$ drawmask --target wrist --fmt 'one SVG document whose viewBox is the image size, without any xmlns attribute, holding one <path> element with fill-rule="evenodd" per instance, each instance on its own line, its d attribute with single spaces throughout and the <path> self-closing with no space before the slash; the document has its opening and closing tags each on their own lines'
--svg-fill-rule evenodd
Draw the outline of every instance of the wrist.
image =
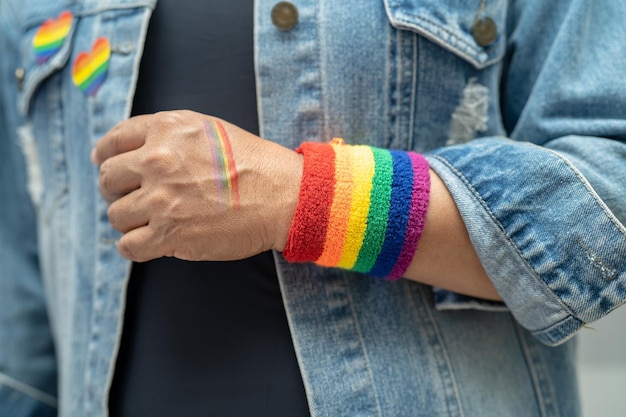
<svg viewBox="0 0 626 417">
<path fill-rule="evenodd" d="M 396 280 L 402 276 L 411 262 L 423 229 L 428 204 L 430 183 L 428 163 L 423 156 L 413 152 L 392 151 L 368 146 L 347 146 L 340 140 L 333 140 L 330 144 L 314 143 L 305 143 L 297 150 L 305 156 L 298 202 L 283 255 L 289 262 L 313 262 L 323 266 L 343 268 Z"/>
<path fill-rule="evenodd" d="M 279 172 L 279 177 L 284 179 L 277 195 L 274 195 L 274 203 L 278 204 L 275 212 L 277 216 L 269 220 L 275 226 L 274 230 L 273 249 L 282 252 L 286 245 L 289 233 L 297 206 L 303 172 L 304 160 L 304 156 L 292 150 L 286 150 L 285 158 L 277 159 L 280 161 Z"/>
</svg>

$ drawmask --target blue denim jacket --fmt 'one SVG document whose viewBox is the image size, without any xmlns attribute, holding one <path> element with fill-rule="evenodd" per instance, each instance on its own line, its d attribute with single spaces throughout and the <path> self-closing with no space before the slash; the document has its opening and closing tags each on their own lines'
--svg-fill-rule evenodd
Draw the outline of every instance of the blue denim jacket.
<svg viewBox="0 0 626 417">
<path fill-rule="evenodd" d="M 340 135 L 350 142 L 423 152 L 451 191 L 485 269 L 505 301 L 507 308 L 405 281 L 391 283 L 335 269 L 289 264 L 276 255 L 280 283 L 312 416 L 579 416 L 572 337 L 580 327 L 605 315 L 624 302 L 626 295 L 626 144 L 626 85 L 622 82 L 626 59 L 626 2 L 467 0 L 295 0 L 300 22 L 291 31 L 278 31 L 269 18 L 275 1 L 259 0 L 256 4 L 256 67 L 262 136 L 292 147 L 303 141 L 324 141 Z M 95 141 L 129 113 L 147 25 L 156 0 L 0 0 L 0 292 L 0 416 L 107 416 L 106 403 L 121 332 L 125 292 L 130 266 L 114 249 L 118 234 L 108 225 L 105 202 L 99 197 L 97 171 L 88 160 Z M 80 51 L 89 51 L 96 37 L 108 38 L 112 51 L 107 78 L 95 96 L 88 97 L 72 84 L 72 66 Z M 68 37 L 49 61 L 37 64 L 31 44 L 38 25 L 65 10 L 71 10 L 75 17 Z M 472 35 L 473 23 L 488 16 L 495 23 L 498 35 L 489 46 L 479 46 Z"/>
</svg>

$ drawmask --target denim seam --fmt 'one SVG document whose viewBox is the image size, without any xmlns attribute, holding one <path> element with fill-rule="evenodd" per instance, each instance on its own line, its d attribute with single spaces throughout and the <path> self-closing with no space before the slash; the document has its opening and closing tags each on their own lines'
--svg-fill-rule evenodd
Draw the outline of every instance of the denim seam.
<svg viewBox="0 0 626 417">
<path fill-rule="evenodd" d="M 418 66 L 418 49 L 419 35 L 413 32 L 407 37 L 405 31 L 394 29 L 395 36 L 394 40 L 395 56 L 392 57 L 395 75 L 393 92 L 390 96 L 392 108 L 394 134 L 385 146 L 409 150 L 413 149 L 415 138 L 414 128 L 415 124 L 415 110 L 417 106 Z"/>
<path fill-rule="evenodd" d="M 433 21 L 420 15 L 407 14 L 401 13 L 404 15 L 413 19 L 417 21 L 424 21 L 432 25 L 439 27 L 444 31 L 448 33 L 452 38 L 456 38 L 464 44 L 467 43 L 461 39 L 453 32 L 449 30 L 445 27 L 436 22 Z M 412 25 L 413 23 L 412 21 L 407 19 L 408 18 L 399 17 L 398 20 L 399 21 L 406 24 Z M 396 7 L 400 6 L 399 2 L 397 2 L 390 0 L 389 3 L 390 7 L 392 5 Z M 467 49 L 476 49 L 471 47 L 471 45 L 466 45 L 470 48 Z M 477 48 L 476 51 L 480 51 Z"/>
<path fill-rule="evenodd" d="M 148 18 L 143 20 L 144 25 L 141 29 L 139 36 L 140 41 L 137 45 L 137 51 L 134 58 L 135 62 L 133 64 L 135 70 L 132 76 L 130 84 L 131 87 L 128 91 L 126 101 L 127 105 L 124 111 L 126 117 L 129 117 L 131 114 L 131 109 L 137 86 L 137 81 L 139 77 L 139 71 L 143 49 L 144 49 L 150 19 Z M 153 11 L 148 7 L 148 11 L 143 11 L 148 13 L 150 17 Z"/>
<path fill-rule="evenodd" d="M 322 9 L 324 6 L 324 2 L 318 2 L 315 11 L 315 16 L 316 20 L 314 25 L 316 33 L 311 35 L 318 40 L 314 43 L 317 45 L 317 67 L 320 80 L 319 89 L 320 93 L 319 104 L 321 109 L 323 132 L 330 132 L 331 130 L 330 126 L 331 120 L 328 109 L 329 104 L 328 101 L 327 87 L 329 84 L 326 80 L 328 72 L 326 70 L 327 56 L 323 51 L 327 50 L 325 42 L 327 37 L 320 34 L 322 30 L 327 31 L 323 24 L 323 20 L 319 17 L 324 15 Z"/>
<path fill-rule="evenodd" d="M 116 364 L 122 340 L 123 327 L 126 305 L 126 298 L 132 265 L 129 262 L 125 283 L 122 288 L 120 304 L 120 318 L 115 337 L 115 341 L 104 388 L 105 392 L 104 399 L 105 403 L 104 408 L 104 417 L 108 417 L 109 413 L 108 406 L 108 401 L 113 381 Z M 135 60 L 134 64 L 135 69 L 126 101 L 127 105 L 124 111 L 127 117 L 131 114 L 131 108 L 132 98 L 135 92 L 141 58 L 141 54 L 139 51 L 143 50 L 144 45 L 149 23 L 149 19 L 145 19 L 141 32 L 140 39 L 142 40 L 137 46 L 138 50 L 135 56 Z"/>
<path fill-rule="evenodd" d="M 449 29 L 444 25 L 429 18 L 421 15 L 414 15 L 408 14 L 406 18 L 401 17 L 397 20 L 410 26 L 414 21 L 422 21 L 430 25 L 434 26 L 438 28 L 447 34 L 451 39 L 455 40 L 461 44 L 467 51 L 471 51 L 474 53 L 479 53 L 483 50 L 474 47 L 470 44 L 469 44 L 455 33 L 455 32 Z M 484 50 L 485 51 L 492 50 L 496 48 L 493 46 Z"/>
<path fill-rule="evenodd" d="M 101 336 L 102 330 L 102 317 L 105 313 L 102 303 L 98 303 L 98 298 L 97 294 L 102 291 L 103 286 L 101 274 L 94 274 L 89 293 L 91 300 L 91 313 L 88 320 L 86 334 L 85 370 L 82 376 L 85 388 L 83 396 L 82 411 L 87 415 L 92 415 L 99 409 L 106 410 L 107 408 L 105 391 L 107 387 L 101 385 L 98 375 L 103 354 L 98 347 L 103 347 L 107 345 L 106 338 Z M 94 107 L 93 100 L 89 100 L 86 104 L 88 117 L 87 122 L 89 131 L 93 133 Z M 93 24 L 94 32 L 99 33 L 102 29 L 102 21 L 98 20 Z M 99 404 L 98 397 L 102 393 L 101 400 L 103 404 Z M 101 337 L 104 342 L 100 343 Z M 104 392 L 99 392 L 101 388 Z"/>
<path fill-rule="evenodd" d="M 558 404 L 555 400 L 554 390 L 546 375 L 548 374 L 541 360 L 533 351 L 533 347 L 528 344 L 525 336 L 521 327 L 518 323 L 514 323 L 518 340 L 528 368 L 530 375 L 540 413 L 544 417 L 559 417 L 561 414 L 558 408 Z"/>
<path fill-rule="evenodd" d="M 548 340 L 552 343 L 560 344 L 572 338 L 575 334 L 573 333 L 565 337 L 561 336 L 557 338 L 554 337 L 554 332 L 565 326 L 568 322 L 575 321 L 578 329 L 586 323 L 573 315 L 569 315 L 546 328 L 538 330 L 533 330 L 532 333 L 541 340 Z"/>
<path fill-rule="evenodd" d="M 72 11 L 75 18 L 87 17 L 103 13 L 108 11 L 137 9 L 146 7 L 152 9 L 152 2 L 148 1 L 139 0 L 131 4 L 118 4 L 116 5 L 112 4 L 102 7 L 95 7 L 95 8 L 86 10 Z M 20 22 L 19 26 L 17 27 L 21 33 L 28 31 L 33 25 L 41 23 L 41 18 L 35 14 L 30 16 L 26 16 L 24 20 Z"/>
<path fill-rule="evenodd" d="M 408 141 L 408 149 L 413 149 L 415 141 L 415 133 L 414 131 L 416 115 L 415 116 L 416 108 L 420 105 L 417 102 L 419 96 L 418 91 L 418 77 L 419 71 L 418 71 L 420 55 L 418 34 L 416 34 L 412 37 L 413 49 L 412 78 L 411 99 L 411 104 L 409 116 L 409 134 L 407 139 Z"/>
<path fill-rule="evenodd" d="M 591 196 L 608 218 L 622 234 L 626 237 L 626 226 L 620 222 L 602 200 L 585 177 L 582 174 L 566 157 L 551 149 L 547 148 L 542 148 L 553 154 L 555 156 L 559 158 L 572 172 L 587 190 Z M 530 144 L 530 146 L 540 147 L 538 145 Z"/>
<path fill-rule="evenodd" d="M 9 25 L 10 22 L 17 22 L 16 14 L 13 8 L 10 7 L 14 4 L 8 1 L 6 4 L 7 15 L 7 19 L 2 19 L 2 12 L 1 14 L 2 9 L 0 7 L 0 23 L 2 23 L 0 26 L 5 30 L 11 28 L 10 32 L 14 34 L 18 28 L 13 25 Z M 21 31 L 17 31 L 17 33 L 21 33 Z"/>
<path fill-rule="evenodd" d="M 450 48 L 460 54 L 465 59 L 470 61 L 476 65 L 487 65 L 487 63 L 482 63 L 475 58 L 472 54 L 477 52 L 469 48 L 465 41 L 461 40 L 458 36 L 444 27 L 423 17 L 411 16 L 415 19 L 414 21 L 401 17 L 396 17 L 397 21 L 405 25 L 405 27 L 417 30 L 426 38 L 445 47 Z M 434 25 L 440 29 L 443 32 L 447 33 L 452 39 L 457 41 L 461 47 L 455 45 L 442 39 L 431 31 L 421 27 L 417 26 L 415 22 L 419 22 L 420 20 L 430 25 Z"/>
<path fill-rule="evenodd" d="M 132 4 L 116 5 L 110 5 L 103 7 L 98 7 L 90 10 L 84 11 L 84 10 L 76 14 L 76 16 L 81 17 L 90 16 L 100 14 L 108 11 L 123 10 L 127 10 L 143 8 L 148 8 L 152 9 L 152 2 L 148 1 L 138 1 Z"/>
<path fill-rule="evenodd" d="M 489 48 L 482 50 L 474 47 L 461 38 L 455 33 L 439 23 L 431 20 L 422 16 L 406 15 L 406 17 L 397 15 L 393 17 L 397 22 L 402 24 L 407 29 L 412 29 L 431 41 L 457 53 L 463 58 L 473 64 L 479 69 L 484 68 L 501 60 L 504 55 L 504 50 L 491 56 L 490 53 L 500 43 L 497 42 Z M 416 24 L 416 22 L 423 22 L 446 33 L 454 43 L 448 42 L 438 36 L 430 30 Z M 488 56 L 483 62 L 476 56 L 482 53 Z M 389 10 L 389 16 L 394 16 Z M 407 19 L 412 18 L 413 20 Z"/>
<path fill-rule="evenodd" d="M 505 238 L 516 252 L 526 267 L 529 272 L 533 274 L 534 278 L 539 281 L 544 288 L 553 296 L 553 300 L 557 302 L 567 313 L 570 317 L 577 318 L 577 317 L 569 307 L 554 293 L 550 287 L 532 267 L 522 253 L 493 212 L 490 209 L 487 203 L 473 186 L 470 181 L 445 158 L 439 155 L 430 154 L 428 156 L 436 159 L 442 163 L 461 180 L 472 194 L 478 201 L 489 216 L 502 232 Z M 552 328 L 554 326 L 550 326 L 547 328 L 534 330 L 533 332 L 543 332 L 544 330 Z"/>
<path fill-rule="evenodd" d="M 347 296 L 353 323 L 360 343 L 370 382 L 374 399 L 375 399 L 377 415 L 383 417 L 383 415 L 379 397 L 375 387 L 371 363 L 366 349 L 366 345 L 363 336 L 360 323 L 355 314 L 353 306 L 355 306 L 350 289 L 351 288 L 348 282 L 349 278 L 348 274 L 342 274 L 347 294 Z"/>
<path fill-rule="evenodd" d="M 307 407 L 312 417 L 317 417 L 318 415 L 317 409 L 313 409 L 311 396 L 314 391 L 310 383 L 309 384 L 310 378 L 303 361 L 302 354 L 302 347 L 296 335 L 296 326 L 292 311 L 288 306 L 287 293 L 284 281 L 284 271 L 283 266 L 281 263 L 282 256 L 277 250 L 272 250 L 273 256 L 282 300 L 287 319 L 291 339 L 294 347 L 294 351 L 300 372 L 307 402 Z"/>
<path fill-rule="evenodd" d="M 394 137 L 395 123 L 391 123 L 393 119 L 394 104 L 393 99 L 394 88 L 395 86 L 391 76 L 397 74 L 397 72 L 393 70 L 396 68 L 397 64 L 395 57 L 395 51 L 397 40 L 397 34 L 391 29 L 386 31 L 386 42 L 389 46 L 386 51 L 386 60 L 384 70 L 385 72 L 384 79 L 389 81 L 385 84 L 384 117 L 391 122 L 384 132 L 383 143 L 392 143 Z"/>
<path fill-rule="evenodd" d="M 392 64 L 394 77 L 393 84 L 393 88 L 389 97 L 388 102 L 391 101 L 391 107 L 392 122 L 391 127 L 393 130 L 393 135 L 391 135 L 389 142 L 389 146 L 398 141 L 401 140 L 402 132 L 401 120 L 404 115 L 402 111 L 401 100 L 403 97 L 402 86 L 403 88 L 403 70 L 404 66 L 403 43 L 403 35 L 400 30 L 395 30 L 393 38 L 393 44 L 389 49 L 393 48 L 392 53 L 394 54 L 389 60 L 391 66 Z"/>
<path fill-rule="evenodd" d="M 102 403 L 104 417 L 109 417 L 109 399 L 111 390 L 113 383 L 115 370 L 120 349 L 122 343 L 122 339 L 124 326 L 125 313 L 127 305 L 127 300 L 128 286 L 130 281 L 130 277 L 132 269 L 132 265 L 129 261 L 126 274 L 125 282 L 122 286 L 122 290 L 120 296 L 119 323 L 117 327 L 117 331 L 114 337 L 115 341 L 113 346 L 104 387 L 103 404 Z"/>
<path fill-rule="evenodd" d="M 535 399 L 538 410 L 542 417 L 547 417 L 544 404 L 540 395 L 539 391 L 539 387 L 538 377 L 536 373 L 536 370 L 532 363 L 529 350 L 526 343 L 522 336 L 520 326 L 514 321 L 513 325 L 515 329 L 517 338 L 519 342 L 520 347 L 530 378 L 535 396 Z"/>
<path fill-rule="evenodd" d="M 433 331 L 440 347 L 447 370 L 449 373 L 449 377 L 457 407 L 457 413 L 458 417 L 464 417 L 463 406 L 456 381 L 456 377 L 450 360 L 450 356 L 447 348 L 445 344 L 440 330 L 432 311 L 430 307 L 431 299 L 424 291 L 424 286 L 420 286 L 418 290 L 419 292 L 423 307 L 426 312 Z M 453 414 L 453 410 L 449 409 L 451 404 L 447 401 L 446 405 L 451 416 Z M 442 375 L 443 382 L 445 383 L 444 375 Z"/>
<path fill-rule="evenodd" d="M 53 408 L 58 408 L 58 403 L 57 399 L 53 396 L 42 391 L 32 386 L 19 381 L 3 373 L 0 373 L 0 384 L 8 387 L 23 394 L 49 406 Z"/>
</svg>

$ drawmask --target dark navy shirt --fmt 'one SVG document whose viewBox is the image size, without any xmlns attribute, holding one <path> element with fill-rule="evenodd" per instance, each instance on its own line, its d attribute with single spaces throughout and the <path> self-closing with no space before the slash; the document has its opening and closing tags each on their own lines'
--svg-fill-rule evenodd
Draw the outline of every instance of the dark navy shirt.
<svg viewBox="0 0 626 417">
<path fill-rule="evenodd" d="M 221 416 L 287 416 L 292 417 L 309 416 L 304 390 L 292 343 L 271 253 L 267 252 L 246 260 L 229 262 L 188 262 L 170 258 L 164 258 L 141 264 L 134 264 L 128 290 L 123 335 L 109 402 L 112 417 L 158 416 Z M 133 108 L 133 114 L 151 113 L 163 110 L 188 109 L 220 117 L 254 133 L 258 133 L 253 56 L 253 0 L 208 1 L 204 0 L 160 0 L 150 23 Z"/>
</svg>

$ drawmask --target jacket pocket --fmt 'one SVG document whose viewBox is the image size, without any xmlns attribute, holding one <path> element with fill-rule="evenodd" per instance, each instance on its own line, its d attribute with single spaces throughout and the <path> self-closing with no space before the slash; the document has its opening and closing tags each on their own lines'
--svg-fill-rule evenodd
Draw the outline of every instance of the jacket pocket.
<svg viewBox="0 0 626 417">
<path fill-rule="evenodd" d="M 384 0 L 386 12 L 392 26 L 398 29 L 409 30 L 421 35 L 470 63 L 479 70 L 499 61 L 503 56 L 506 48 L 506 19 L 508 0 L 502 0 L 467 0 Z"/>
<path fill-rule="evenodd" d="M 18 96 L 18 108 L 21 114 L 25 115 L 29 112 L 29 108 L 34 95 L 43 82 L 55 73 L 58 72 L 66 66 L 72 52 L 72 46 L 77 19 L 73 14 L 68 23 L 70 30 L 59 40 L 59 27 L 47 31 L 56 33 L 46 34 L 39 31 L 48 19 L 59 19 L 63 11 L 59 11 L 55 14 L 48 14 L 40 16 L 36 14 L 30 15 L 26 21 L 27 27 L 23 30 L 20 43 L 21 57 L 19 71 L 21 72 L 20 89 Z M 50 37 L 50 44 L 57 44 L 55 50 L 47 59 L 43 60 L 41 54 L 35 46 L 35 39 L 46 37 Z"/>
</svg>

